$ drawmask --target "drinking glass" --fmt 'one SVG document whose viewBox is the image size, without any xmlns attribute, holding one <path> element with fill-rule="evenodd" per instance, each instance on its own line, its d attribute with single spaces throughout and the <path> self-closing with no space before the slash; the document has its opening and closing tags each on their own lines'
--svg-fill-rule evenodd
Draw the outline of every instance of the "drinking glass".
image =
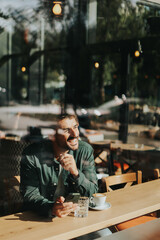
<svg viewBox="0 0 160 240">
<path fill-rule="evenodd" d="M 88 215 L 89 200 L 89 198 L 87 197 L 80 197 L 78 201 L 78 205 L 74 213 L 74 216 L 77 217 L 87 217 Z"/>
</svg>

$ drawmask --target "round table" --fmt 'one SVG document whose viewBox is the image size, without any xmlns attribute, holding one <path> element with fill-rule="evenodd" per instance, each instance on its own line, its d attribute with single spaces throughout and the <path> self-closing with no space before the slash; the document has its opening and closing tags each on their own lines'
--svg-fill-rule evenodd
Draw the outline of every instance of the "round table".
<svg viewBox="0 0 160 240">
<path fill-rule="evenodd" d="M 131 151 L 145 151 L 154 150 L 155 148 L 155 147 L 142 144 L 137 144 L 121 143 L 111 143 L 111 149 L 116 150 L 114 149 L 119 149 Z"/>
<path fill-rule="evenodd" d="M 136 160 L 134 164 L 130 164 L 129 162 L 125 160 L 125 157 L 121 157 L 122 152 L 128 151 L 126 152 L 140 152 L 151 151 L 155 149 L 155 147 L 142 144 L 137 144 L 121 143 L 111 143 L 110 148 L 111 148 L 111 152 L 114 152 L 119 150 L 121 152 L 117 153 L 121 156 L 120 158 L 119 160 L 121 164 L 122 172 L 122 173 L 126 173 L 127 172 L 131 169 L 135 171 L 134 167 L 138 162 L 138 156 L 137 158 L 137 162 Z M 123 168 L 123 163 L 127 163 L 129 166 L 125 171 Z"/>
</svg>

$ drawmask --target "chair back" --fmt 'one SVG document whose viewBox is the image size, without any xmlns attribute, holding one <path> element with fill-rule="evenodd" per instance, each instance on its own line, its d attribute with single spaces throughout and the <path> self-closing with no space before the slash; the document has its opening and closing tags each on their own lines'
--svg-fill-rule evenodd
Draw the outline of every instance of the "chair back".
<svg viewBox="0 0 160 240">
<path fill-rule="evenodd" d="M 159 169 L 153 169 L 154 179 L 158 179 L 160 176 L 160 174 Z"/>
<path fill-rule="evenodd" d="M 108 177 L 103 178 L 105 181 L 106 185 L 106 189 L 109 193 L 109 191 L 113 191 L 114 190 L 110 187 L 112 187 L 116 185 L 123 184 L 125 184 L 124 188 L 129 187 L 133 184 L 135 183 L 140 184 L 138 183 L 142 183 L 142 172 L 140 171 L 138 171 L 136 172 L 123 174 L 110 176 Z"/>
<path fill-rule="evenodd" d="M 20 176 L 15 176 L 8 178 L 4 178 L 3 182 L 4 184 L 4 196 L 6 204 L 6 210 L 5 214 L 10 214 L 18 212 L 22 209 L 22 206 L 23 200 L 19 190 L 20 184 Z"/>
<path fill-rule="evenodd" d="M 5 139 L 1 139 L 0 142 L 0 170 L 1 174 L 0 179 L 8 178 L 11 177 L 15 176 L 20 175 L 20 163 L 22 155 L 23 150 L 30 144 L 24 141 L 17 141 Z"/>
<path fill-rule="evenodd" d="M 148 169 L 142 169 L 143 173 L 143 182 L 154 180 L 159 178 L 160 176 L 159 169 L 158 168 L 156 169 L 146 168 Z"/>
<path fill-rule="evenodd" d="M 20 176 L 14 176 L 15 180 L 16 179 L 19 184 L 20 184 Z"/>
</svg>

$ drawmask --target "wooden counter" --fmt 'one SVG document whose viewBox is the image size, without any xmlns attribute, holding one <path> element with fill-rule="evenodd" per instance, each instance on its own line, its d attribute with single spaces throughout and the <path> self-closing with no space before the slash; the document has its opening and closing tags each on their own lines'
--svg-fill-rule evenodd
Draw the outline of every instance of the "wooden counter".
<svg viewBox="0 0 160 240">
<path fill-rule="evenodd" d="M 13 215 L 5 216 L 0 218 L 0 240 L 26 240 L 30 239 L 39 240 L 64 240 L 73 238 L 91 232 L 110 226 L 114 225 L 133 218 L 139 216 L 155 211 L 160 209 L 160 179 L 136 185 L 129 188 L 123 189 L 118 190 L 107 193 L 107 202 L 111 202 L 111 208 L 102 211 L 98 211 L 90 210 L 88 217 L 84 218 L 76 218 L 72 216 L 68 216 L 64 218 L 55 218 L 51 220 L 40 217 L 35 214 L 31 212 L 18 213 Z"/>
</svg>

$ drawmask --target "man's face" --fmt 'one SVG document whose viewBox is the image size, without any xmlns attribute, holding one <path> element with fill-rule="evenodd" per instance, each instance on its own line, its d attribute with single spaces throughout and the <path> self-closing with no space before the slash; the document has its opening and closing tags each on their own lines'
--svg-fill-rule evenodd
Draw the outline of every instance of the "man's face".
<svg viewBox="0 0 160 240">
<path fill-rule="evenodd" d="M 74 150 L 78 149 L 78 144 L 79 132 L 78 128 L 79 124 L 78 123 L 75 119 L 76 118 L 66 118 L 64 119 L 59 121 L 58 123 L 58 127 L 56 135 L 56 139 L 57 143 L 59 146 L 60 147 L 67 150 Z"/>
</svg>

